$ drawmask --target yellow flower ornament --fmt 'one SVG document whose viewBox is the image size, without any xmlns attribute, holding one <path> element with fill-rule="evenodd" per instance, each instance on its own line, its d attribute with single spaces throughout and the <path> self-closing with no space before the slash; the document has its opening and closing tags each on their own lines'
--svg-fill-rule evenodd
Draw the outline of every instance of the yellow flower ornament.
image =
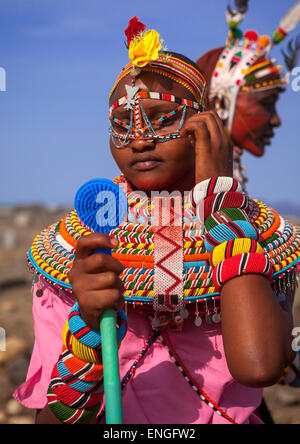
<svg viewBox="0 0 300 444">
<path fill-rule="evenodd" d="M 156 60 L 158 58 L 159 52 L 162 48 L 162 46 L 159 33 L 154 30 L 149 30 L 144 34 L 140 33 L 140 34 L 132 39 L 129 46 L 129 58 L 133 65 L 140 68 L 144 67 L 152 61 Z"/>
</svg>

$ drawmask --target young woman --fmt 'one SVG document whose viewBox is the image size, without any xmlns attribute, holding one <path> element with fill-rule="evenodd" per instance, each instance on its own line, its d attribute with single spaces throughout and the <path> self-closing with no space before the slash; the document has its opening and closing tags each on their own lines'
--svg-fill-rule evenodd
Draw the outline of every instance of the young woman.
<svg viewBox="0 0 300 444">
<path fill-rule="evenodd" d="M 300 233 L 273 210 L 243 194 L 239 183 L 232 178 L 232 146 L 215 111 L 206 110 L 205 81 L 202 74 L 193 62 L 178 54 L 163 52 L 158 32 L 149 30 L 134 17 L 127 28 L 130 62 L 121 72 L 110 95 L 111 152 L 123 175 L 115 180 L 127 193 L 129 207 L 127 220 L 109 236 L 94 233 L 82 224 L 75 211 L 39 235 L 28 253 L 29 265 L 39 278 L 34 290 L 34 313 L 36 342 L 27 379 L 14 395 L 26 406 L 38 409 L 37 423 L 103 422 L 101 346 L 98 330 L 100 316 L 106 308 L 115 308 L 117 315 L 124 424 L 173 424 L 260 423 L 254 412 L 261 400 L 263 387 L 274 384 L 294 357 L 291 347 L 291 331 L 293 324 L 291 310 L 295 288 L 295 266 L 299 256 Z M 91 253 L 100 248 L 112 249 L 112 257 Z M 170 215 L 169 223 L 164 223 L 161 216 Z M 126 336 L 124 326 L 129 319 Z"/>
</svg>

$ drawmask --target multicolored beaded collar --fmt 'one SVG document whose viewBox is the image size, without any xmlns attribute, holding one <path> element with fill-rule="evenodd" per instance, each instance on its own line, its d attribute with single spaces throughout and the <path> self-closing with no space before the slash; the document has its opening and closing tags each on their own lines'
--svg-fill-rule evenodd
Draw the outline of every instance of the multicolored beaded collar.
<svg viewBox="0 0 300 444">
<path fill-rule="evenodd" d="M 113 251 L 113 255 L 123 264 L 124 270 L 121 276 L 125 286 L 124 296 L 126 303 L 143 312 L 154 315 L 154 273 L 156 260 L 154 240 L 157 226 L 153 225 L 152 202 L 148 199 L 139 198 L 129 189 L 127 196 L 129 207 L 127 221 L 110 233 L 119 240 L 119 247 Z M 181 308 L 178 322 L 191 313 L 195 316 L 195 325 L 200 325 L 203 317 L 209 322 L 220 322 L 220 294 L 216 292 L 212 282 L 212 272 L 209 260 L 209 254 L 204 247 L 204 238 L 200 224 L 188 201 L 183 204 L 183 271 L 182 269 L 184 307 Z M 67 275 L 73 263 L 77 242 L 81 236 L 89 235 L 92 231 L 82 224 L 74 210 L 61 220 L 44 230 L 37 236 L 28 252 L 28 262 L 30 270 L 34 273 L 34 281 L 38 275 L 59 290 L 73 292 Z M 300 258 L 300 229 L 292 225 L 267 206 L 257 200 L 250 200 L 250 219 L 260 231 L 260 242 L 266 255 L 268 255 L 274 267 L 273 284 L 276 292 L 286 292 L 296 285 L 295 276 L 295 268 Z M 114 181 L 126 190 L 128 186 L 125 177 L 121 176 Z M 175 304 L 179 301 L 170 301 Z"/>
<path fill-rule="evenodd" d="M 214 71 L 210 87 L 210 100 L 217 100 L 217 106 L 221 119 L 227 120 L 227 129 L 231 132 L 235 111 L 237 97 L 241 87 L 243 92 L 248 91 L 257 91 L 261 88 L 272 88 L 280 86 L 286 86 L 289 82 L 289 73 L 294 67 L 290 59 L 297 59 L 297 57 L 290 58 L 285 55 L 289 71 L 285 76 L 281 76 L 278 82 L 270 83 L 266 85 L 258 80 L 275 72 L 281 71 L 281 66 L 274 66 L 275 60 L 271 60 L 267 59 L 268 55 L 273 47 L 283 41 L 286 37 L 297 25 L 300 19 L 300 0 L 295 4 L 282 19 L 278 28 L 273 34 L 272 38 L 265 35 L 259 36 L 257 32 L 251 30 L 243 33 L 238 27 L 243 20 L 248 8 L 248 2 L 245 0 L 237 2 L 236 0 L 237 9 L 233 11 L 229 6 L 226 15 L 229 32 L 225 49 L 221 54 Z"/>
</svg>

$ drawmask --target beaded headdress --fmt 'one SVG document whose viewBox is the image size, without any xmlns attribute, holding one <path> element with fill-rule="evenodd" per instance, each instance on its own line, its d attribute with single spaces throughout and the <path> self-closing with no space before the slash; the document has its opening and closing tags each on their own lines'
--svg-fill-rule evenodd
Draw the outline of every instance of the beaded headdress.
<svg viewBox="0 0 300 444">
<path fill-rule="evenodd" d="M 145 31 L 146 27 L 143 23 L 139 22 L 136 16 L 129 21 L 129 25 L 125 32 L 129 54 L 130 62 L 121 72 L 111 92 L 110 98 L 122 79 L 129 75 L 131 79 L 131 85 L 126 85 L 126 95 L 115 101 L 110 108 L 111 134 L 113 142 L 117 148 L 127 145 L 133 139 L 141 139 L 149 141 L 165 142 L 171 139 L 180 138 L 180 131 L 185 120 L 187 108 L 191 108 L 199 112 L 206 110 L 206 81 L 197 67 L 184 58 L 174 53 L 167 53 L 166 48 L 163 48 L 163 43 L 157 31 L 153 30 Z M 194 101 L 186 98 L 180 98 L 170 94 L 162 94 L 156 91 L 140 91 L 135 82 L 136 77 L 142 72 L 151 72 L 168 78 L 184 87 L 194 97 Z M 178 107 L 152 123 L 146 114 L 143 104 L 143 99 L 154 99 L 178 103 Z M 123 122 L 114 116 L 112 111 L 121 106 L 130 111 L 130 120 Z M 178 125 L 174 130 L 169 132 L 164 129 L 159 133 L 156 127 L 164 127 L 165 122 L 178 118 Z"/>
<path fill-rule="evenodd" d="M 243 33 L 238 27 L 243 20 L 248 9 L 248 0 L 235 0 L 236 7 L 235 11 L 229 6 L 226 12 L 226 18 L 229 28 L 229 32 L 225 48 L 221 54 L 212 77 L 210 88 L 210 99 L 215 99 L 216 103 L 216 108 L 222 120 L 227 120 L 227 127 L 230 133 L 232 127 L 237 97 L 239 92 L 253 91 L 272 88 L 289 84 L 289 74 L 294 67 L 297 61 L 297 54 L 300 49 L 299 38 L 296 40 L 295 49 L 290 42 L 289 47 L 291 55 L 284 54 L 288 70 L 287 74 L 280 74 L 279 79 L 262 82 L 259 80 L 283 69 L 279 66 L 274 66 L 275 60 L 271 60 L 267 58 L 272 48 L 276 45 L 280 44 L 297 25 L 300 19 L 300 1 L 297 1 L 294 5 L 281 20 L 279 26 L 271 37 L 265 35 L 259 36 L 257 32 L 252 30 Z"/>
</svg>

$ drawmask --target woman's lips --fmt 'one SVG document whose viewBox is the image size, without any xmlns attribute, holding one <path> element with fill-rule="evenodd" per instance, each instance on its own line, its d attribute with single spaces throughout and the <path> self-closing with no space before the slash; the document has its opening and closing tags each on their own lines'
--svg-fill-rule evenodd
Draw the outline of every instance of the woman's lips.
<svg viewBox="0 0 300 444">
<path fill-rule="evenodd" d="M 131 167 L 139 171 L 148 171 L 153 169 L 157 167 L 161 162 L 162 161 L 150 159 L 148 160 L 143 160 L 135 162 Z"/>
</svg>

